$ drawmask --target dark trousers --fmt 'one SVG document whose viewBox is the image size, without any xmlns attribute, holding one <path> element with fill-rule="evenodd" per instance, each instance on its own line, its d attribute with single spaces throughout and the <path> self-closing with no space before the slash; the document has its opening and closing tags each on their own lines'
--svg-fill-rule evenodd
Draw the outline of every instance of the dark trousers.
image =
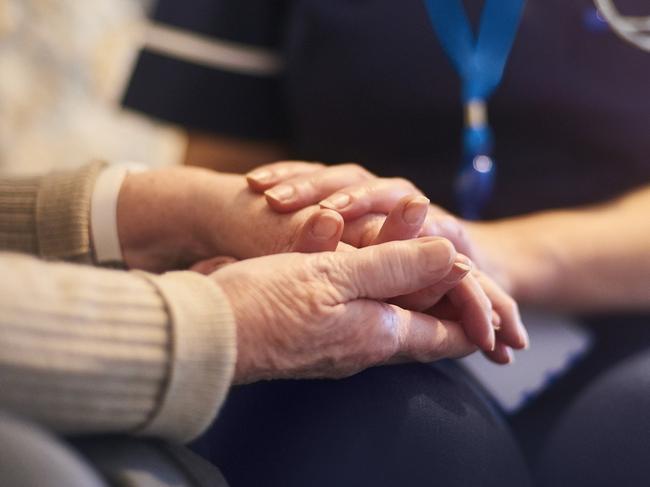
<svg viewBox="0 0 650 487">
<path fill-rule="evenodd" d="M 596 341 L 594 350 L 567 375 L 527 408 L 511 419 L 511 424 L 528 459 L 539 487 L 576 487 L 643 486 L 650 485 L 650 318 L 646 316 L 606 317 L 588 320 L 588 324 L 595 332 Z"/>
<path fill-rule="evenodd" d="M 530 484 L 525 462 L 507 425 L 473 382 L 453 363 L 440 363 L 431 365 L 404 365 L 375 368 L 341 381 L 276 381 L 235 388 L 231 393 L 215 425 L 195 447 L 218 465 L 232 486 L 332 487 L 367 486 L 511 486 L 524 487 Z"/>
<path fill-rule="evenodd" d="M 393 366 L 373 369 L 341 381 L 275 381 L 234 388 L 215 425 L 194 447 L 220 467 L 232 487 L 273 486 L 375 486 L 528 486 L 641 486 L 650 484 L 650 320 L 642 317 L 635 319 L 606 319 L 591 323 L 598 336 L 595 350 L 579 365 L 521 413 L 506 422 L 480 387 L 453 363 Z M 528 470 L 533 472 L 534 483 L 529 478 Z"/>
</svg>

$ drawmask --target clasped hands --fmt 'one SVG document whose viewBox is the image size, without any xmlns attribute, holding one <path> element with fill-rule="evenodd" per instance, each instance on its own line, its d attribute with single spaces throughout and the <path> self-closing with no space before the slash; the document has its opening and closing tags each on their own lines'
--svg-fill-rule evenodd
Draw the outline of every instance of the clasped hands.
<svg viewBox="0 0 650 487">
<path fill-rule="evenodd" d="M 493 281 L 477 269 L 466 255 L 474 251 L 461 223 L 434 206 L 407 180 L 378 178 L 356 165 L 326 167 L 313 163 L 283 162 L 259 168 L 246 177 L 215 173 L 201 169 L 175 168 L 128 176 L 121 191 L 118 207 L 118 227 L 125 258 L 129 267 L 160 271 L 189 266 L 208 275 L 221 287 L 230 302 L 236 321 L 238 354 L 234 381 L 240 383 L 276 378 L 345 377 L 374 365 L 407 361 L 425 362 L 460 357 L 479 350 L 498 364 L 512 361 L 511 350 L 528 347 L 528 338 L 514 301 Z"/>
</svg>

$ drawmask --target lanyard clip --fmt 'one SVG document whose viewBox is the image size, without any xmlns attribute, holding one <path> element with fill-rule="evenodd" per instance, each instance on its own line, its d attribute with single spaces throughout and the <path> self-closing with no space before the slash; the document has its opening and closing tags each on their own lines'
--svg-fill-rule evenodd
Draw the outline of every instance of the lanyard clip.
<svg viewBox="0 0 650 487">
<path fill-rule="evenodd" d="M 481 99 L 471 99 L 465 105 L 465 128 L 472 128 L 476 129 L 485 127 L 488 123 L 487 108 L 486 102 Z"/>
<path fill-rule="evenodd" d="M 484 100 L 478 99 L 468 100 L 465 106 L 465 127 L 463 139 L 463 161 L 459 175 L 456 181 L 456 192 L 460 214 L 466 219 L 479 219 L 482 210 L 489 200 L 493 191 L 495 175 L 494 163 L 491 156 L 493 143 L 493 137 L 488 123 L 487 106 Z"/>
<path fill-rule="evenodd" d="M 486 102 L 481 99 L 471 99 L 465 105 L 465 128 L 463 138 L 463 152 L 466 157 L 474 158 L 483 155 L 488 156 L 492 153 L 493 143 L 493 138 L 491 130 L 488 123 L 487 106 Z"/>
</svg>

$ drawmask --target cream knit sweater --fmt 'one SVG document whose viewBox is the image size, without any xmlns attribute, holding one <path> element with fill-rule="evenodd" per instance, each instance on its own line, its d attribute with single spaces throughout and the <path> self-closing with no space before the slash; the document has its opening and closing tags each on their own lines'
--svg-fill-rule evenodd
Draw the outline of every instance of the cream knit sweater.
<svg viewBox="0 0 650 487">
<path fill-rule="evenodd" d="M 236 355 L 235 325 L 228 303 L 221 291 L 209 278 L 189 272 L 173 272 L 162 276 L 95 268 L 77 263 L 93 263 L 89 234 L 89 207 L 93 185 L 102 165 L 94 164 L 77 170 L 28 179 L 0 179 L 0 409 L 27 416 L 61 433 L 84 433 L 123 432 L 156 436 L 186 442 L 201 433 L 214 418 L 227 392 L 232 377 Z M 28 253 L 43 259 L 74 261 L 78 264 L 49 262 L 10 251 Z"/>
</svg>

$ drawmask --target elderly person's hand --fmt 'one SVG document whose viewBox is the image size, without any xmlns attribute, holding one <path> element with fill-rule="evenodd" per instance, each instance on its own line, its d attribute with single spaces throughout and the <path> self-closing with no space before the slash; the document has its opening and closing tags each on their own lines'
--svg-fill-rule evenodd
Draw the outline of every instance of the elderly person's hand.
<svg viewBox="0 0 650 487">
<path fill-rule="evenodd" d="M 426 200 L 418 189 L 409 182 L 399 178 L 378 178 L 360 167 L 352 164 L 328 167 L 313 163 L 282 162 L 260 167 L 246 176 L 252 190 L 259 193 L 264 192 L 270 207 L 281 213 L 299 210 L 305 205 L 320 203 L 321 207 L 334 209 L 346 219 L 346 229 L 343 234 L 342 239 L 353 246 L 363 247 L 384 241 L 399 240 L 428 235 L 440 235 L 450 239 L 457 248 L 473 257 L 479 255 L 465 228 L 465 224 L 438 207 L 432 205 L 428 213 L 420 211 L 419 218 L 413 218 L 417 208 Z M 494 324 L 498 330 L 495 351 L 485 350 L 489 358 L 501 363 L 507 362 L 512 358 L 508 347 L 523 348 L 528 346 L 528 337 L 514 300 L 491 279 L 476 269 L 448 296 L 457 302 L 459 296 L 469 288 L 482 288 L 494 309 Z M 427 299 L 431 294 L 422 290 L 399 303 L 411 309 L 424 310 L 429 308 Z M 475 320 L 470 314 L 458 317 L 469 328 Z M 440 295 L 433 298 L 439 302 Z M 390 221 L 389 231 L 385 229 Z M 457 310 L 464 307 L 456 306 Z"/>
<path fill-rule="evenodd" d="M 480 285 L 470 273 L 472 265 L 468 258 L 461 254 L 457 254 L 456 261 L 448 275 L 441 281 L 409 294 L 395 297 L 390 302 L 412 311 L 426 311 L 437 318 L 444 317 L 463 324 L 463 328 L 469 340 L 480 348 L 496 363 L 508 363 L 512 359 L 504 346 L 496 341 L 495 331 L 500 325 L 501 319 L 492 309 L 492 304 Z M 314 212 L 296 235 L 291 251 L 304 253 L 332 251 L 352 251 L 356 249 L 339 242 L 343 228 L 343 218 L 332 210 L 322 209 Z M 390 236 L 403 230 L 396 215 L 401 215 L 408 198 L 396 206 L 385 221 L 375 245 L 381 243 L 382 236 Z M 195 263 L 191 269 L 207 275 L 219 268 L 234 262 L 234 259 L 219 256 Z M 335 226 L 336 230 L 330 238 L 321 238 L 315 235 L 315 229 L 324 222 Z M 419 220 L 423 220 L 427 209 L 425 205 Z"/>
<path fill-rule="evenodd" d="M 155 272 L 186 268 L 200 261 L 219 255 L 242 259 L 289 251 L 299 243 L 302 251 L 318 251 L 328 247 L 333 239 L 338 242 L 344 224 L 339 216 L 332 212 L 316 219 L 309 219 L 318 209 L 317 205 L 291 214 L 281 215 L 269 209 L 263 197 L 250 192 L 243 176 L 187 167 L 175 167 L 130 174 L 125 179 L 119 194 L 117 216 L 119 240 L 127 267 Z M 311 234 L 300 236 L 300 232 L 309 220 Z M 306 245 L 305 238 L 312 240 Z"/>
<path fill-rule="evenodd" d="M 211 276 L 222 288 L 230 301 L 237 324 L 238 353 L 235 382 L 245 383 L 263 379 L 282 378 L 344 377 L 374 365 L 402 361 L 417 361 L 426 362 L 469 354 L 475 350 L 458 323 L 405 309 L 385 301 L 435 285 L 449 289 L 458 283 L 453 271 L 458 256 L 452 244 L 444 239 L 431 237 L 383 244 L 359 250 L 305 254 L 292 253 L 247 260 L 220 268 Z"/>
</svg>

